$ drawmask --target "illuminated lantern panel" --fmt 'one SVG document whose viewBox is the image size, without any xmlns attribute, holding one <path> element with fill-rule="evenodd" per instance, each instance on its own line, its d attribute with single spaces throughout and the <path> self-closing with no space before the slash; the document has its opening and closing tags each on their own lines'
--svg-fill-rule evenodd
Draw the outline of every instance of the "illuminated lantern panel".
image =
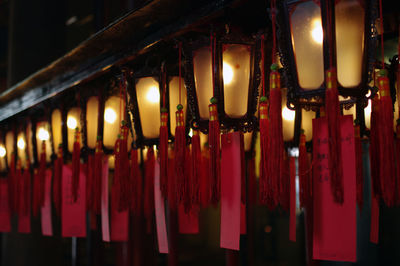
<svg viewBox="0 0 400 266">
<path fill-rule="evenodd" d="M 6 170 L 6 156 L 7 154 L 6 149 L 3 143 L 0 143 L 0 171 L 2 172 Z"/>
<path fill-rule="evenodd" d="M 372 105 L 372 101 L 370 100 L 368 100 L 368 104 L 366 108 L 364 110 L 365 122 L 366 128 L 370 129 L 371 123 L 371 117 Z"/>
<path fill-rule="evenodd" d="M 321 11 L 319 5 L 311 0 L 298 3 L 290 17 L 292 41 L 295 58 L 299 84 L 302 89 L 307 90 L 311 90 L 319 88 L 322 84 L 324 80 L 324 74 L 323 49 L 322 45 L 323 41 L 323 33 L 321 19 Z"/>
<path fill-rule="evenodd" d="M 51 156 L 52 152 L 50 142 L 50 136 L 49 131 L 50 127 L 48 122 L 38 122 L 36 128 L 36 133 L 37 153 L 38 158 L 40 161 L 40 156 L 43 150 L 42 149 L 43 141 L 45 142 L 46 150 L 45 149 L 46 155 L 46 162 L 51 162 Z"/>
<path fill-rule="evenodd" d="M 301 127 L 304 131 L 304 133 L 306 137 L 306 141 L 311 141 L 312 139 L 312 119 L 316 118 L 315 117 L 315 112 L 311 111 L 307 111 L 303 109 L 302 110 L 302 116 Z"/>
<path fill-rule="evenodd" d="M 6 134 L 5 140 L 6 144 L 6 149 L 7 163 L 10 168 L 11 160 L 13 155 L 14 149 L 14 135 L 12 131 L 8 131 Z"/>
<path fill-rule="evenodd" d="M 293 140 L 294 134 L 294 133 L 295 111 L 289 109 L 286 104 L 286 88 L 282 89 L 282 119 L 283 137 L 284 141 L 289 141 Z"/>
<path fill-rule="evenodd" d="M 88 99 L 87 103 L 86 116 L 87 138 L 87 144 L 89 148 L 94 149 L 96 145 L 98 125 L 98 121 L 99 103 L 98 97 L 94 96 Z"/>
<path fill-rule="evenodd" d="M 362 67 L 364 47 L 364 15 L 365 11 L 360 3 L 365 1 L 355 0 L 339 0 L 335 6 L 335 17 L 336 39 L 337 65 L 338 82 L 344 87 L 356 87 L 361 83 L 362 73 Z"/>
<path fill-rule="evenodd" d="M 81 112 L 80 108 L 75 107 L 70 109 L 67 115 L 67 121 L 68 147 L 68 151 L 72 153 L 73 151 L 73 146 L 75 139 L 75 134 L 76 128 L 80 128 L 78 129 L 81 130 L 81 126 L 80 121 Z M 82 146 L 82 137 L 80 134 L 80 138 L 81 148 Z"/>
<path fill-rule="evenodd" d="M 175 135 L 175 131 L 176 123 L 175 113 L 177 110 L 177 106 L 179 103 L 179 77 L 173 77 L 169 83 L 169 98 L 170 100 L 169 104 L 170 114 L 170 126 L 172 135 Z M 181 97 L 183 108 L 182 110 L 184 115 L 184 122 L 186 122 L 187 104 L 187 94 L 183 78 L 181 78 Z"/>
<path fill-rule="evenodd" d="M 193 55 L 193 68 L 196 92 L 198 103 L 199 114 L 201 119 L 209 120 L 209 113 L 208 106 L 210 102 L 210 98 L 213 97 L 212 74 L 212 67 L 211 52 L 209 47 L 204 47 L 195 51 Z"/>
<path fill-rule="evenodd" d="M 224 95 L 224 103 L 225 113 L 230 117 L 236 118 L 241 117 L 247 113 L 247 109 L 250 75 L 250 61 L 251 51 L 249 46 L 237 44 L 231 44 L 227 45 L 223 45 L 223 73 Z"/>
<path fill-rule="evenodd" d="M 52 127 L 53 147 L 55 152 L 57 153 L 59 144 L 63 143 L 62 142 L 62 120 L 61 111 L 58 109 L 57 109 L 52 112 L 52 113 L 51 119 Z"/>
<path fill-rule="evenodd" d="M 17 155 L 18 157 L 21 162 L 21 167 L 25 167 L 26 163 L 27 156 L 26 152 L 27 150 L 26 138 L 24 133 L 22 132 L 20 132 L 17 137 Z"/>
<path fill-rule="evenodd" d="M 110 96 L 105 103 L 104 116 L 104 122 L 103 143 L 106 148 L 113 149 L 119 133 L 120 133 L 121 122 L 120 109 L 121 102 L 120 97 L 114 96 Z"/>
<path fill-rule="evenodd" d="M 139 79 L 136 85 L 136 89 L 140 118 L 141 125 L 144 138 L 151 139 L 159 137 L 160 118 L 160 98 L 159 83 L 155 78 L 151 77 L 145 77 Z"/>
</svg>

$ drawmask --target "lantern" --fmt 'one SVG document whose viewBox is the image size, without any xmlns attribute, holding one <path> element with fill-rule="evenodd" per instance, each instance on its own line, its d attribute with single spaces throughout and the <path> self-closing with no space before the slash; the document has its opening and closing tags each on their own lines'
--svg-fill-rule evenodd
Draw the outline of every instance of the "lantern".
<svg viewBox="0 0 400 266">
<path fill-rule="evenodd" d="M 287 81 L 288 91 L 288 102 L 293 106 L 314 106 L 323 104 L 319 97 L 325 94 L 324 70 L 332 66 L 337 66 L 337 77 L 339 94 L 347 98 L 341 104 L 346 104 L 349 110 L 349 103 L 361 102 L 359 107 L 363 109 L 366 105 L 365 95 L 369 92 L 368 82 L 369 75 L 372 71 L 372 64 L 374 52 L 374 41 L 372 35 L 374 22 L 376 18 L 372 11 L 372 1 L 364 0 L 347 0 L 331 1 L 309 0 L 302 1 L 292 0 L 279 1 L 278 24 L 282 33 L 279 40 L 282 64 L 284 69 L 284 77 Z M 359 111 L 356 115 L 358 119 L 364 121 L 363 112 Z M 327 38 L 332 35 L 332 39 Z M 312 109 L 317 111 L 317 107 Z"/>
<path fill-rule="evenodd" d="M 62 114 L 60 109 L 56 109 L 52 111 L 51 117 L 52 133 L 53 143 L 53 147 L 54 151 L 58 151 L 58 148 L 61 143 L 62 145 Z"/>
<path fill-rule="evenodd" d="M 0 172 L 5 172 L 7 168 L 6 161 L 6 149 L 3 142 L 0 142 Z"/>
<path fill-rule="evenodd" d="M 256 119 L 254 115 L 256 110 L 260 72 L 259 64 L 260 58 L 259 49 L 256 49 L 256 43 L 254 39 L 243 36 L 240 32 L 232 31 L 228 31 L 220 36 L 216 34 L 217 37 L 215 43 L 210 42 L 210 38 L 204 38 L 189 42 L 184 46 L 185 64 L 185 80 L 188 87 L 188 95 L 189 107 L 193 116 L 192 128 L 197 128 L 204 132 L 208 132 L 209 108 L 210 100 L 213 96 L 217 102 L 218 119 L 220 120 L 222 128 L 249 131 L 253 130 Z M 212 56 L 215 56 L 215 60 L 212 60 Z"/>
</svg>

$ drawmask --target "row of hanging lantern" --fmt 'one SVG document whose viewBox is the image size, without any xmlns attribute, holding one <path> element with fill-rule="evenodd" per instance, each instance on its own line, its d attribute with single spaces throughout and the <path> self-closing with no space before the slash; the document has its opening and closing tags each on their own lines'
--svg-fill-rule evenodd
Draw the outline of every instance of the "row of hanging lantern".
<svg viewBox="0 0 400 266">
<path fill-rule="evenodd" d="M 241 131 L 246 133 L 246 141 L 258 125 L 258 118 L 263 119 L 258 103 L 258 95 L 269 96 L 265 92 L 266 62 L 278 56 L 283 68 L 272 70 L 282 74 L 286 89 L 282 87 L 281 113 L 272 115 L 282 116 L 283 139 L 298 147 L 301 128 L 305 130 L 307 142 L 312 138 L 311 121 L 323 105 L 328 82 L 324 82 L 324 70 L 335 69 L 325 75 L 337 75 L 337 82 L 343 113 L 353 112 L 360 125 L 362 134 L 366 133 L 364 121 L 368 124 L 368 100 L 377 93 L 370 82 L 374 72 L 372 56 L 375 50 L 376 33 L 374 26 L 376 15 L 375 0 L 351 0 L 329 1 L 309 0 L 305 1 L 278 1 L 278 6 L 273 5 L 270 11 L 276 22 L 278 33 L 273 37 L 279 45 L 279 50 L 270 57 L 265 55 L 263 34 L 249 36 L 227 26 L 212 32 L 210 36 L 202 36 L 195 39 L 181 39 L 175 50 L 173 60 L 147 64 L 143 67 L 136 65 L 127 65 L 113 81 L 111 89 L 80 92 L 70 99 L 57 99 L 64 103 L 68 100 L 75 105 L 65 104 L 62 109 L 55 108 L 47 118 L 30 120 L 24 127 L 15 126 L 16 130 L 3 131 L 0 143 L 0 167 L 3 172 L 12 165 L 13 154 L 20 159 L 23 166 L 29 163 L 39 164 L 40 153 L 44 152 L 47 164 L 58 154 L 59 147 L 63 147 L 64 155 L 68 160 L 74 152 L 74 142 L 79 142 L 84 151 L 94 153 L 98 145 L 108 154 L 112 154 L 123 120 L 129 128 L 126 136 L 129 147 L 142 148 L 157 145 L 161 148 L 160 138 L 167 136 L 167 146 L 179 137 L 175 135 L 175 127 L 184 126 L 184 146 L 189 135 L 209 134 L 208 142 L 211 150 L 218 148 L 209 154 L 219 159 L 219 132 Z M 182 116 L 176 122 L 174 114 L 177 105 Z M 159 129 L 166 125 L 165 133 Z"/>
</svg>

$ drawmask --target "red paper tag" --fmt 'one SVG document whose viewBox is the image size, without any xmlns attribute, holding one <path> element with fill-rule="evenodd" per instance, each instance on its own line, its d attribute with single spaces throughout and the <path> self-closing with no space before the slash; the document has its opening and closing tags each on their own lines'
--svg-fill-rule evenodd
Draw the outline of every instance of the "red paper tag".
<svg viewBox="0 0 400 266">
<path fill-rule="evenodd" d="M 21 233 L 30 233 L 31 231 L 31 210 L 30 191 L 31 193 L 30 184 L 30 180 L 23 180 L 23 174 L 21 173 L 16 181 L 18 186 L 18 193 L 17 197 L 19 197 L 18 202 L 18 232 Z M 28 202 L 24 203 L 24 201 L 26 196 L 28 196 Z M 26 205 L 24 211 L 22 205 Z M 25 182 L 29 182 L 26 185 Z M 25 187 L 28 186 L 28 189 Z"/>
<path fill-rule="evenodd" d="M 234 133 L 223 134 L 221 137 L 221 150 L 222 148 L 221 157 L 221 214 L 220 247 L 235 250 L 239 250 L 240 240 L 241 201 L 241 160 L 240 137 L 240 132 L 232 132 Z"/>
<path fill-rule="evenodd" d="M 9 196 L 8 189 L 8 180 L 4 178 L 0 178 L 0 232 L 10 232 L 11 229 L 10 216 Z"/>
<path fill-rule="evenodd" d="M 343 205 L 336 204 L 333 199 L 331 188 L 328 164 L 329 152 L 327 118 L 313 119 L 313 135 L 314 183 L 314 221 L 313 244 L 313 259 L 326 260 L 356 262 L 356 180 L 355 157 L 354 132 L 352 116 L 343 116 L 341 119 L 341 133 L 342 143 L 341 147 L 342 153 L 341 155 L 343 168 L 344 196 L 344 201 Z"/>
<path fill-rule="evenodd" d="M 378 200 L 372 192 L 371 199 L 371 215 L 370 234 L 370 241 L 375 244 L 378 244 L 379 238 L 379 202 Z"/>
<path fill-rule="evenodd" d="M 46 236 L 52 236 L 53 234 L 52 228 L 51 209 L 51 189 L 52 171 L 48 169 L 46 172 L 44 188 L 44 204 L 41 208 L 41 220 L 42 234 Z"/>
<path fill-rule="evenodd" d="M 199 215 L 198 217 L 199 212 L 199 208 L 195 206 L 192 206 L 191 210 L 187 213 L 185 212 L 183 204 L 180 204 L 178 210 L 179 229 L 179 233 L 184 234 L 198 234 L 199 232 Z"/>
<path fill-rule="evenodd" d="M 290 209 L 289 230 L 289 240 L 295 242 L 296 242 L 296 172 L 295 159 L 294 157 L 290 157 Z"/>
<path fill-rule="evenodd" d="M 63 165 L 62 172 L 62 237 L 86 237 L 86 200 L 85 202 L 86 194 L 85 185 L 86 177 L 84 171 L 84 165 L 81 164 L 80 170 L 79 185 L 77 199 L 75 202 L 73 201 L 72 188 L 72 172 L 71 165 Z"/>
<path fill-rule="evenodd" d="M 246 225 L 247 227 L 246 222 L 246 205 L 242 203 L 241 204 L 241 212 L 240 229 L 240 233 L 241 235 L 245 235 L 247 230 Z"/>
<path fill-rule="evenodd" d="M 118 201 L 117 197 L 118 195 L 118 191 L 116 186 L 112 186 L 111 193 L 111 241 L 124 241 L 122 242 L 128 241 L 129 231 L 129 210 L 119 211 L 118 208 Z"/>
<path fill-rule="evenodd" d="M 157 159 L 155 163 L 154 180 L 154 193 L 155 209 L 156 227 L 157 231 L 158 247 L 160 253 L 168 253 L 169 251 L 168 241 L 166 227 L 165 217 L 165 213 L 164 200 L 161 194 L 160 185 L 160 173 L 159 162 Z"/>
<path fill-rule="evenodd" d="M 108 176 L 109 171 L 108 160 L 104 160 L 102 168 L 101 192 L 101 213 L 102 233 L 102 237 L 103 241 L 108 242 L 110 242 L 110 238 L 109 217 L 109 191 L 108 187 L 109 183 Z"/>
</svg>

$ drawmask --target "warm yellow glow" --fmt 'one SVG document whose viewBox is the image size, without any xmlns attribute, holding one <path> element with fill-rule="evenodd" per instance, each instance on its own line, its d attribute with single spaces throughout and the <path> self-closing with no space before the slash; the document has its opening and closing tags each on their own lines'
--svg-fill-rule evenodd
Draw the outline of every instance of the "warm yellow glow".
<svg viewBox="0 0 400 266">
<path fill-rule="evenodd" d="M 0 157 L 2 158 L 6 156 L 6 150 L 4 146 L 2 144 L 0 147 Z"/>
<path fill-rule="evenodd" d="M 114 123 L 117 117 L 117 115 L 115 111 L 113 110 L 115 109 L 110 108 L 106 108 L 104 114 L 104 119 L 107 123 L 112 124 Z"/>
<path fill-rule="evenodd" d="M 41 141 L 45 141 L 49 140 L 49 133 L 46 129 L 42 128 L 39 128 L 38 133 L 38 137 Z"/>
<path fill-rule="evenodd" d="M 313 28 L 311 32 L 312 37 L 315 42 L 319 44 L 322 44 L 323 40 L 323 31 L 322 27 L 321 20 L 317 19 L 313 21 Z"/>
<path fill-rule="evenodd" d="M 19 149 L 23 150 L 25 147 L 25 142 L 23 138 L 19 138 L 17 142 L 17 145 Z"/>
<path fill-rule="evenodd" d="M 232 82 L 234 74 L 233 72 L 233 68 L 228 63 L 224 62 L 223 65 L 223 77 L 224 85 L 230 84 Z"/>
<path fill-rule="evenodd" d="M 282 109 L 282 116 L 284 120 L 289 121 L 294 121 L 295 117 L 295 111 L 291 110 L 286 106 Z"/>
<path fill-rule="evenodd" d="M 151 87 L 150 87 L 146 95 L 146 98 L 149 102 L 154 103 L 159 103 L 160 99 L 160 95 L 159 90 L 157 87 L 153 86 Z"/>
<path fill-rule="evenodd" d="M 366 108 L 365 107 L 364 112 L 366 127 L 369 128 L 370 128 L 371 116 L 372 104 L 371 100 L 368 100 L 368 104 Z"/>
<path fill-rule="evenodd" d="M 76 129 L 77 125 L 77 121 L 74 117 L 70 116 L 67 119 L 67 127 L 70 129 Z"/>
<path fill-rule="evenodd" d="M 189 136 L 192 137 L 193 135 L 193 129 L 190 129 L 189 132 Z"/>
</svg>

